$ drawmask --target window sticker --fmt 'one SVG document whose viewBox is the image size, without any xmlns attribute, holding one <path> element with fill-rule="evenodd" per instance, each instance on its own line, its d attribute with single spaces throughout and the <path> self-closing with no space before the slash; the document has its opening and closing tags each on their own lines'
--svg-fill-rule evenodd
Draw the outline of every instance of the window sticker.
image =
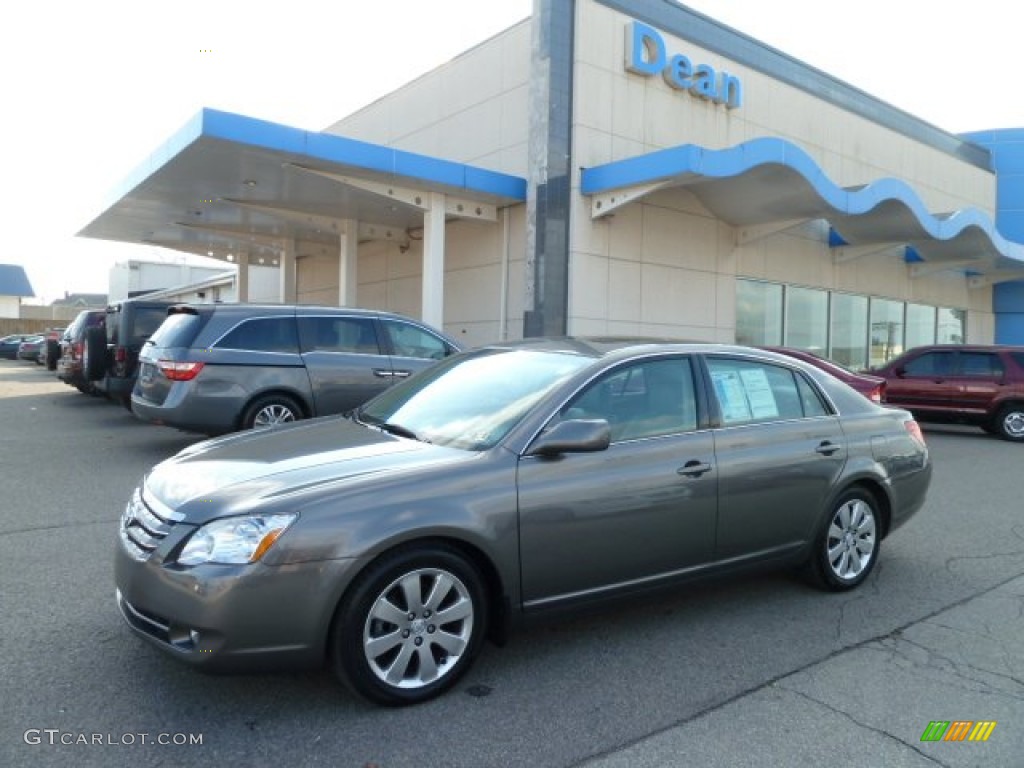
<svg viewBox="0 0 1024 768">
<path fill-rule="evenodd" d="M 777 403 L 767 378 L 766 372 L 762 369 L 745 369 L 740 371 L 740 376 L 743 382 L 747 399 L 754 419 L 778 418 L 779 414 Z"/>
<path fill-rule="evenodd" d="M 722 416 L 725 423 L 732 423 L 763 419 L 777 418 L 779 414 L 778 406 L 765 371 L 761 369 L 743 369 L 738 371 L 712 371 L 711 376 L 722 410 Z"/>
<path fill-rule="evenodd" d="M 711 375 L 715 390 L 722 408 L 722 419 L 727 423 L 751 420 L 751 410 L 743 389 L 743 385 L 737 371 L 712 371 Z"/>
</svg>

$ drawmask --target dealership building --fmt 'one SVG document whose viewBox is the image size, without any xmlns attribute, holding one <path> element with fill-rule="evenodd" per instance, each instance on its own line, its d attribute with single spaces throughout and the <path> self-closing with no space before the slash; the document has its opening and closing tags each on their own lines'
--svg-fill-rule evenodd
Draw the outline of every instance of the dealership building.
<svg viewBox="0 0 1024 768">
<path fill-rule="evenodd" d="M 249 265 L 277 266 L 280 301 L 383 308 L 421 318 L 471 345 L 533 335 L 635 335 L 792 346 L 814 350 L 855 368 L 880 363 L 907 348 L 933 342 L 1024 343 L 1024 129 L 999 129 L 967 135 L 950 134 L 763 43 L 670 0 L 535 0 L 534 15 L 318 133 L 210 109 L 198 114 L 133 175 L 80 235 L 171 248 L 238 264 L 237 295 L 245 300 Z"/>
</svg>

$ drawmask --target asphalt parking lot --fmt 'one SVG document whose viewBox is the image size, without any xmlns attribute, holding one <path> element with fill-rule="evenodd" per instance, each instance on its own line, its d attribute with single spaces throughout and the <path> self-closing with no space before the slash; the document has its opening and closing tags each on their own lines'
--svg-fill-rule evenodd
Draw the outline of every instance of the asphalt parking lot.
<svg viewBox="0 0 1024 768">
<path fill-rule="evenodd" d="M 111 561 L 120 509 L 147 468 L 200 438 L 140 422 L 119 406 L 79 394 L 36 365 L 0 361 L 0 444 L 4 481 L 0 504 L 1 701 L 0 766 L 274 765 L 393 766 L 761 766 L 767 765 L 1024 766 L 1024 518 L 1020 479 L 1024 450 L 967 428 L 926 428 L 936 468 L 928 506 L 883 544 L 880 564 L 862 588 L 844 595 L 823 594 L 782 572 L 694 587 L 657 599 L 528 629 L 501 649 L 490 646 L 455 691 L 423 706 L 399 710 L 377 709 L 353 698 L 325 673 L 210 677 L 179 665 L 130 635 L 114 607 Z M 931 721 L 996 721 L 985 743 L 921 742 Z"/>
</svg>

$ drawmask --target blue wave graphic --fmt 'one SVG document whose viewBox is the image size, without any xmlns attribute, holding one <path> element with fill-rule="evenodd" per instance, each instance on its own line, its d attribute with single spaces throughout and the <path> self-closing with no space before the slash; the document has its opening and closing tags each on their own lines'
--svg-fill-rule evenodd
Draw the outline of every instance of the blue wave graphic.
<svg viewBox="0 0 1024 768">
<path fill-rule="evenodd" d="M 984 255 L 1024 262 L 1024 244 L 1008 240 L 999 233 L 992 218 L 980 209 L 967 208 L 948 214 L 934 214 L 928 211 L 921 198 L 911 186 L 898 179 L 882 178 L 860 187 L 843 188 L 831 180 L 813 158 L 795 144 L 779 138 L 759 138 L 725 149 L 715 150 L 688 144 L 583 170 L 580 190 L 587 195 L 601 194 L 630 186 L 679 179 L 681 184 L 694 187 L 699 198 L 704 184 L 772 171 L 772 185 L 789 203 L 793 215 L 829 219 L 847 242 L 866 243 L 894 238 L 927 249 L 927 241 L 947 244 L 964 236 L 970 239 L 972 248 L 977 247 L 977 236 L 982 235 L 992 250 Z M 728 194 L 712 194 L 712 207 L 729 208 L 743 216 L 742 206 L 732 209 Z M 784 212 L 773 206 L 774 218 L 782 218 Z M 770 197 L 763 202 L 772 205 Z"/>
</svg>

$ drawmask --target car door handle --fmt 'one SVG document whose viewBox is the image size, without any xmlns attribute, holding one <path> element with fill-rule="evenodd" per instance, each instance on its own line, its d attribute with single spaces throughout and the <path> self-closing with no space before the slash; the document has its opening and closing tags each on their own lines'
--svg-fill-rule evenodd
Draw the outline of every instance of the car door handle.
<svg viewBox="0 0 1024 768">
<path fill-rule="evenodd" d="M 691 460 L 681 467 L 677 469 L 677 474 L 688 477 L 698 477 L 710 471 L 712 467 L 710 463 L 704 462 L 697 460 Z"/>
<path fill-rule="evenodd" d="M 395 375 L 391 370 L 375 368 L 373 370 L 373 375 L 379 378 L 391 378 Z"/>
<path fill-rule="evenodd" d="M 820 443 L 815 449 L 816 452 L 825 456 L 830 456 L 842 449 L 841 446 L 830 441 L 827 440 Z"/>
<path fill-rule="evenodd" d="M 405 378 L 410 376 L 412 372 L 408 370 L 393 370 L 392 376 L 396 378 Z"/>
</svg>

